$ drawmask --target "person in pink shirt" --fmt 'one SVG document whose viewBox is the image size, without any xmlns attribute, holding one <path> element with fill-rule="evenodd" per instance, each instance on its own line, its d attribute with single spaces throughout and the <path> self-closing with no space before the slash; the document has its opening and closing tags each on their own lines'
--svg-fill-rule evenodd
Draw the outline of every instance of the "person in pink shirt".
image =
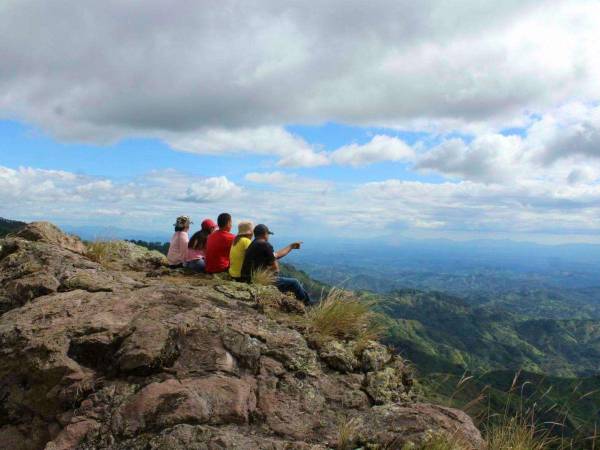
<svg viewBox="0 0 600 450">
<path fill-rule="evenodd" d="M 207 238 L 215 229 L 217 225 L 210 219 L 204 219 L 201 225 L 201 229 L 192 236 L 188 243 L 186 263 L 183 265 L 188 269 L 201 273 L 205 271 L 205 253 Z"/>
<path fill-rule="evenodd" d="M 187 252 L 189 239 L 188 234 L 189 228 L 192 223 L 188 216 L 181 216 L 176 219 L 176 223 L 174 225 L 175 231 L 171 239 L 167 256 L 169 267 L 173 269 L 183 267 L 183 266 L 187 259 Z"/>
</svg>

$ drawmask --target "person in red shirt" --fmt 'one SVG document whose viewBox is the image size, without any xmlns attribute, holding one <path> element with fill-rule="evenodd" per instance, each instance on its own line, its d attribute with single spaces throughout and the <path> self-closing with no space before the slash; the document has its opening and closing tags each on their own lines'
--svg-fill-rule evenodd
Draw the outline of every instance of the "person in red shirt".
<svg viewBox="0 0 600 450">
<path fill-rule="evenodd" d="M 230 265 L 229 256 L 231 247 L 235 238 L 234 234 L 230 233 L 232 226 L 232 219 L 230 214 L 226 213 L 221 213 L 217 219 L 217 224 L 219 229 L 208 236 L 205 252 L 205 259 L 206 265 L 205 269 L 206 273 L 218 273 L 227 271 Z"/>
</svg>

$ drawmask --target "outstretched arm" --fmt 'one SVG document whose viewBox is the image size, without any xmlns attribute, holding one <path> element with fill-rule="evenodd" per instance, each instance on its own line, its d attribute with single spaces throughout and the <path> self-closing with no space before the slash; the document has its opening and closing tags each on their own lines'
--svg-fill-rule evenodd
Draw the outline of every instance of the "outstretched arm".
<svg viewBox="0 0 600 450">
<path fill-rule="evenodd" d="M 296 242 L 292 243 L 285 247 L 275 252 L 275 255 L 276 259 L 280 259 L 284 257 L 288 254 L 294 249 L 299 249 L 302 243 L 301 240 L 300 242 Z"/>
</svg>

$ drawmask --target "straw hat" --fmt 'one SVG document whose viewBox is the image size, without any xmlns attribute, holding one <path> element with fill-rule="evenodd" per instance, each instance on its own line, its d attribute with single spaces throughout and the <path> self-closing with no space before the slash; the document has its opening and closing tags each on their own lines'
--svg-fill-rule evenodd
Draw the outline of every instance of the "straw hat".
<svg viewBox="0 0 600 450">
<path fill-rule="evenodd" d="M 240 221 L 238 225 L 238 234 L 241 235 L 251 235 L 253 232 L 254 224 L 250 221 Z"/>
</svg>

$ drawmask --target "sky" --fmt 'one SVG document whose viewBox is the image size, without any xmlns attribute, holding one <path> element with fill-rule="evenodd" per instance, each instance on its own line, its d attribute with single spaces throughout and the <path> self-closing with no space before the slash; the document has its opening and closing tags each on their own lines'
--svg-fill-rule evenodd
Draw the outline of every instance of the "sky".
<svg viewBox="0 0 600 450">
<path fill-rule="evenodd" d="M 196 223 L 228 210 L 236 221 L 247 219 L 266 223 L 284 235 L 303 237 L 316 233 L 343 239 L 358 237 L 392 242 L 400 238 L 511 239 L 551 243 L 600 242 L 600 32 L 600 2 L 583 0 L 487 1 L 331 0 L 319 2 L 268 0 L 175 2 L 163 0 L 3 0 L 0 4 L 0 216 L 23 220 L 49 220 L 66 227 L 111 227 L 168 235 L 176 216 L 187 213 Z"/>
</svg>

